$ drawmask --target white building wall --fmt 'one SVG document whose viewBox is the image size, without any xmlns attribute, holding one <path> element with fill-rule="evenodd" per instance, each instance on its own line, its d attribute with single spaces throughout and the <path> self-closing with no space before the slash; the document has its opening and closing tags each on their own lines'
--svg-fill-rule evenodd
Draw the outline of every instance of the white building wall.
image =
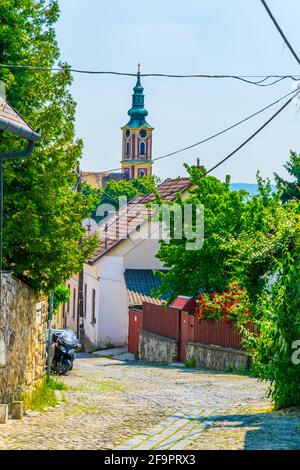
<svg viewBox="0 0 300 470">
<path fill-rule="evenodd" d="M 100 258 L 95 264 L 100 274 L 100 278 L 97 295 L 99 295 L 98 303 L 97 322 L 97 337 L 88 334 L 86 329 L 86 334 L 96 346 L 105 347 L 112 345 L 117 346 L 126 345 L 128 340 L 128 294 L 125 281 L 124 273 L 125 269 L 163 269 L 163 265 L 155 256 L 158 250 L 159 245 L 157 240 L 137 240 L 133 241 L 129 239 L 121 242 L 113 249 L 105 255 Z"/>
<path fill-rule="evenodd" d="M 92 344 L 97 345 L 98 341 L 98 326 L 97 322 L 98 318 L 99 302 L 99 269 L 95 266 L 86 265 L 84 265 L 83 288 L 83 300 L 84 326 L 85 334 L 87 338 Z M 92 311 L 93 305 L 93 288 L 95 291 L 95 313 L 96 323 L 93 322 L 93 315 Z M 86 292 L 86 298 L 84 297 Z"/>
<path fill-rule="evenodd" d="M 135 247 L 133 243 L 132 243 L 128 251 L 124 256 L 124 269 L 163 269 L 163 264 L 156 256 L 159 249 L 159 244 L 158 240 L 144 240 L 142 241 L 135 241 Z M 129 240 L 128 243 L 129 246 Z"/>
<path fill-rule="evenodd" d="M 111 345 L 118 346 L 127 344 L 128 320 L 128 296 L 124 278 L 124 268 L 123 257 L 119 256 L 103 256 L 98 260 L 97 264 L 100 272 L 98 308 L 97 323 L 97 329 L 98 335 L 97 342 L 97 346 L 106 347 Z"/>
<path fill-rule="evenodd" d="M 77 331 L 77 315 L 78 293 L 78 276 L 74 276 L 69 280 L 67 281 L 66 286 L 69 287 L 70 291 L 70 300 L 65 305 L 65 318 L 64 320 L 66 328 L 70 328 L 72 330 L 76 333 Z M 74 301 L 74 296 L 75 298 L 75 304 Z"/>
</svg>

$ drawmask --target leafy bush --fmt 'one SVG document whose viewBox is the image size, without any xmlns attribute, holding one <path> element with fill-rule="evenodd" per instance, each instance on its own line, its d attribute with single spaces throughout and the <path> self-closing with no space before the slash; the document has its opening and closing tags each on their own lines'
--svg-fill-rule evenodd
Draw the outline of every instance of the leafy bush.
<svg viewBox="0 0 300 470">
<path fill-rule="evenodd" d="M 60 305 L 69 301 L 70 297 L 70 291 L 64 284 L 60 284 L 55 288 L 54 293 L 54 310 L 55 314 L 57 312 Z"/>
<path fill-rule="evenodd" d="M 249 332 L 242 326 L 244 334 L 244 346 L 252 358 L 252 365 L 253 371 L 259 379 L 271 381 L 269 393 L 276 408 L 281 408 L 300 405 L 300 365 L 292 360 L 295 341 L 300 341 L 300 253 L 298 248 L 298 254 L 292 257 L 290 252 L 286 252 L 282 262 L 278 264 L 278 270 L 277 279 L 269 291 L 264 291 L 258 300 L 256 306 L 255 332 Z"/>
<path fill-rule="evenodd" d="M 51 378 L 43 380 L 41 384 L 34 388 L 32 392 L 24 397 L 24 405 L 25 409 L 29 409 L 35 411 L 44 411 L 46 408 L 57 405 L 58 401 L 55 391 L 58 390 L 62 391 L 67 388 L 63 383 Z"/>
<path fill-rule="evenodd" d="M 248 296 L 246 290 L 239 287 L 238 283 L 235 281 L 228 285 L 225 292 L 221 294 L 214 292 L 211 294 L 201 294 L 196 301 L 197 302 L 197 306 L 195 310 L 196 314 L 196 318 L 200 321 L 211 318 L 217 320 L 222 320 L 226 323 L 237 322 L 244 323 L 248 323 L 250 319 L 250 301 Z"/>
<path fill-rule="evenodd" d="M 187 358 L 184 363 L 185 367 L 188 368 L 195 368 L 197 365 L 196 358 L 192 356 L 192 357 Z"/>
</svg>

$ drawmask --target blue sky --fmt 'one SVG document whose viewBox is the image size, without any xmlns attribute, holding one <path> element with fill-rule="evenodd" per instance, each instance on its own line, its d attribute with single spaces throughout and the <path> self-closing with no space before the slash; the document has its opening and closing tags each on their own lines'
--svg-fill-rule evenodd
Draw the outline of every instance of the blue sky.
<svg viewBox="0 0 300 470">
<path fill-rule="evenodd" d="M 187 73 L 259 75 L 270 74 L 300 74 L 299 66 L 272 24 L 259 0 L 152 0 L 148 3 L 129 0 L 60 0 L 61 16 L 56 30 L 62 58 L 76 68 L 135 72 L 140 60 L 143 73 Z M 142 80 L 145 91 L 145 105 L 149 112 L 148 122 L 155 126 L 153 148 L 154 157 L 188 145 L 219 131 L 263 107 L 292 90 L 292 83 L 288 80 L 272 87 L 261 88 L 229 80 L 148 78 Z M 131 105 L 131 95 L 135 80 L 131 77 L 74 75 L 72 92 L 77 104 L 76 132 L 84 141 L 83 171 L 101 171 L 118 167 L 121 156 L 121 128 L 128 120 L 127 112 Z M 213 173 L 223 180 L 226 174 L 231 174 L 233 182 L 254 182 L 258 168 L 264 177 L 273 177 L 273 170 L 285 175 L 282 165 L 288 158 L 290 148 L 300 153 L 299 110 L 292 104 L 274 122 L 234 157 Z M 193 164 L 198 156 L 203 164 L 209 167 L 228 154 L 264 122 L 276 109 L 272 109 L 229 133 L 199 147 L 156 163 L 153 167 L 154 173 L 163 178 L 184 175 L 183 162 Z M 299 21 L 300 0 L 268 0 L 269 5 L 296 50 L 300 55 Z"/>
</svg>

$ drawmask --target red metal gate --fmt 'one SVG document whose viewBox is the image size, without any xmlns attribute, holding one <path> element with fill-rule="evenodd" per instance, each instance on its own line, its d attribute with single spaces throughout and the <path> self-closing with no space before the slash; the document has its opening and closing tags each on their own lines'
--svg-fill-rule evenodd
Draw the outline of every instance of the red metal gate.
<svg viewBox="0 0 300 470">
<path fill-rule="evenodd" d="M 128 351 L 131 353 L 136 354 L 138 350 L 139 339 L 141 331 L 143 327 L 143 314 L 142 310 L 137 309 L 133 308 L 129 308 L 129 317 L 128 340 Z"/>
<path fill-rule="evenodd" d="M 183 363 L 185 362 L 186 358 L 186 342 L 189 341 L 194 341 L 194 316 L 185 311 L 181 311 L 180 314 L 180 321 L 179 342 L 178 346 L 179 350 L 179 361 Z"/>
</svg>

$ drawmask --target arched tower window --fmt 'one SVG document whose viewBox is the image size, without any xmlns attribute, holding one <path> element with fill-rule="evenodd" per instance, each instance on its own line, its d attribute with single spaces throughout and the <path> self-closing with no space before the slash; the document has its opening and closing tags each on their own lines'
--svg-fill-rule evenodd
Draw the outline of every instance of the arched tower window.
<svg viewBox="0 0 300 470">
<path fill-rule="evenodd" d="M 126 155 L 129 155 L 130 153 L 130 143 L 128 140 L 126 143 Z"/>
<path fill-rule="evenodd" d="M 146 146 L 145 142 L 141 142 L 140 145 L 140 153 L 141 155 L 145 155 L 146 153 Z"/>
</svg>

